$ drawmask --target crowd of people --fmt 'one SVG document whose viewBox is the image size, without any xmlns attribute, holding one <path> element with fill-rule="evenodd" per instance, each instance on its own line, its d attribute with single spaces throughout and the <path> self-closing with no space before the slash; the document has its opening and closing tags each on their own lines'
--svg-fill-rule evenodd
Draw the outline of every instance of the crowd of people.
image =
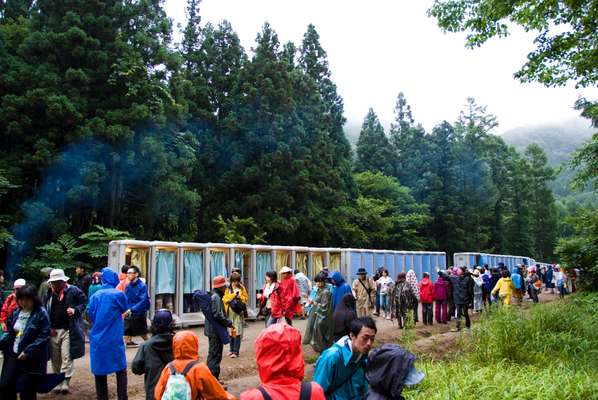
<svg viewBox="0 0 598 400">
<path fill-rule="evenodd" d="M 349 285 L 340 272 L 323 269 L 311 281 L 303 272 L 286 267 L 266 273 L 264 285 L 258 294 L 259 318 L 263 318 L 266 326 L 255 342 L 255 354 L 262 385 L 241 393 L 241 399 L 391 399 L 400 398 L 404 386 L 418 383 L 424 376 L 414 368 L 415 356 L 397 345 L 387 344 L 372 350 L 377 330 L 375 317 L 396 322 L 400 329 L 419 323 L 419 304 L 424 325 L 445 324 L 454 318 L 457 330 L 471 325 L 469 310 L 480 313 L 494 303 L 510 307 L 512 297 L 519 305 L 527 294 L 530 301 L 537 303 L 542 289 L 562 296 L 575 290 L 576 272 L 567 273 L 557 265 L 546 268 L 518 265 L 510 271 L 500 263 L 497 267 L 453 268 L 440 271 L 434 283 L 427 272 L 419 281 L 413 270 L 399 273 L 395 280 L 381 266 L 371 278 L 363 267 L 358 270 L 356 279 Z M 35 399 L 38 392 L 71 393 L 70 381 L 75 371 L 75 360 L 84 356 L 86 339 L 89 343 L 91 371 L 98 400 L 108 400 L 108 376 L 115 374 L 118 399 L 127 399 L 127 370 L 126 347 L 138 348 L 131 366 L 132 373 L 143 375 L 146 399 L 232 399 L 220 377 L 224 346 L 230 345 L 229 358 L 238 358 L 246 324 L 248 293 L 242 282 L 241 270 L 234 270 L 229 277 L 217 276 L 211 281 L 212 292 L 196 291 L 192 297 L 193 307 L 205 315 L 204 335 L 209 339 L 206 363 L 199 363 L 199 338 L 190 330 L 176 331 L 172 311 L 167 308 L 155 310 L 149 330 L 147 320 L 150 303 L 147 286 L 137 266 L 124 265 L 119 275 L 108 267 L 89 275 L 84 265 L 77 265 L 72 285 L 62 269 L 42 269 L 44 279 L 38 288 L 22 279 L 14 280 L 12 293 L 2 299 L 0 349 L 4 354 L 0 387 L 0 399 Z M 309 345 L 319 354 L 312 383 L 304 384 L 304 362 L 301 344 Z M 295 317 L 307 319 L 304 335 L 292 326 Z M 137 336 L 144 340 L 140 347 L 134 340 Z M 52 373 L 45 371 L 49 359 Z M 0 272 L 0 284 L 4 285 L 4 275 Z"/>
</svg>

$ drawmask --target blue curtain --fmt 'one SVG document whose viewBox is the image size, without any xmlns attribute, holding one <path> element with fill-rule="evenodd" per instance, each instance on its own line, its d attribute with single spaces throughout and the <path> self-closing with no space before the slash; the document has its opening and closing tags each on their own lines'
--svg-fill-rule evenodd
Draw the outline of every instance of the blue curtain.
<svg viewBox="0 0 598 400">
<path fill-rule="evenodd" d="M 244 253 L 240 251 L 235 251 L 235 268 L 241 269 L 241 271 L 243 271 L 244 263 Z"/>
<path fill-rule="evenodd" d="M 176 256 L 174 251 L 157 250 L 157 257 L 156 280 L 155 286 L 156 288 L 156 294 L 175 294 L 176 259 Z"/>
<path fill-rule="evenodd" d="M 221 275 L 226 277 L 227 275 L 226 267 L 225 262 L 225 253 L 222 251 L 212 251 L 210 260 L 211 276 L 212 280 L 216 276 Z"/>
<path fill-rule="evenodd" d="M 267 252 L 257 252 L 256 257 L 256 287 L 260 287 L 265 281 L 266 272 L 272 269 L 271 262 L 271 253 Z"/>
<path fill-rule="evenodd" d="M 199 251 L 184 251 L 184 280 L 183 284 L 184 288 L 184 294 L 188 294 L 204 288 L 204 279 L 203 256 L 203 252 Z"/>
</svg>

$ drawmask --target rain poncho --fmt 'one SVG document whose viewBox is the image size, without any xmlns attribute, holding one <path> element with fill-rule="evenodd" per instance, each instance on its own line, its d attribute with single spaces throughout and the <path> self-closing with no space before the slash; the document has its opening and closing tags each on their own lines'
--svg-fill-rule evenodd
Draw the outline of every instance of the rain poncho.
<svg viewBox="0 0 598 400">
<path fill-rule="evenodd" d="M 498 293 L 503 302 L 503 304 L 508 305 L 510 304 L 512 295 L 514 290 L 513 285 L 511 279 L 507 277 L 508 278 L 500 278 L 492 291 L 492 294 L 495 295 Z"/>
<path fill-rule="evenodd" d="M 357 319 L 357 315 L 355 311 L 355 299 L 352 294 L 347 294 L 343 297 L 342 301 L 334 311 L 333 318 L 334 316 L 334 332 L 335 340 L 337 340 L 344 336 L 349 334 L 350 330 L 350 325 L 353 320 Z"/>
<path fill-rule="evenodd" d="M 274 400 L 297 400 L 300 394 L 301 382 L 304 378 L 304 359 L 301 344 L 301 335 L 298 330 L 284 323 L 279 323 L 271 326 L 262 332 L 256 340 L 255 345 L 256 358 L 261 385 Z M 264 400 L 261 392 L 257 389 L 249 389 L 241 394 L 241 400 Z M 325 400 L 324 391 L 318 384 L 312 383 L 311 400 Z"/>
<path fill-rule="evenodd" d="M 320 353 L 333 344 L 333 334 L 334 326 L 333 315 L 331 301 L 332 297 L 330 292 L 327 287 L 323 288 L 318 288 L 317 294 L 313 305 L 309 314 L 303 344 L 311 344 L 313 348 L 316 352 Z"/>
<path fill-rule="evenodd" d="M 417 277 L 413 269 L 410 269 L 406 274 L 406 282 L 409 284 L 411 288 L 413 293 L 417 299 L 418 303 L 420 300 L 420 292 Z"/>
<path fill-rule="evenodd" d="M 297 305 L 301 297 L 298 285 L 293 277 L 286 278 L 288 279 L 283 279 L 279 282 L 277 292 L 278 296 L 274 295 L 271 297 L 272 309 L 272 316 L 275 318 L 279 318 L 284 317 L 290 320 L 293 318 Z"/>
<path fill-rule="evenodd" d="M 414 365 L 416 357 L 412 354 L 398 345 L 387 343 L 375 349 L 371 352 L 366 372 L 366 377 L 369 384 L 369 390 L 365 400 L 388 400 L 401 399 L 401 393 L 404 387 L 405 380 L 410 370 Z"/>
<path fill-rule="evenodd" d="M 225 391 L 218 381 L 212 374 L 205 363 L 197 363 L 188 372 L 185 377 L 191 388 L 191 399 L 216 400 L 224 400 L 235 399 L 235 397 Z M 189 362 L 198 361 L 199 339 L 192 331 L 180 331 L 173 337 L 173 349 L 174 361 L 172 362 L 175 368 L 179 373 L 183 371 Z M 161 399 L 167 385 L 168 379 L 171 374 L 168 364 L 163 370 L 155 389 L 154 394 L 156 399 Z"/>
<path fill-rule="evenodd" d="M 126 287 L 124 292 L 127 299 L 127 305 L 128 307 L 134 315 L 144 315 L 149 310 L 150 306 L 150 302 L 149 298 L 146 284 L 139 279 L 135 281 L 129 283 Z"/>
<path fill-rule="evenodd" d="M 359 279 L 355 279 L 352 285 L 352 289 L 356 299 L 356 306 L 358 310 L 364 308 L 370 308 L 375 305 L 376 291 L 376 285 L 372 279 L 368 278 L 363 280 Z"/>
<path fill-rule="evenodd" d="M 222 299 L 225 313 L 232 322 L 237 335 L 242 337 L 243 333 L 244 316 L 236 313 L 233 309 L 229 307 L 230 302 L 235 299 L 238 292 L 239 298 L 242 303 L 247 304 L 248 298 L 247 292 L 244 286 L 240 285 L 238 288 L 234 288 L 231 286 L 227 288 L 225 294 Z"/>
<path fill-rule="evenodd" d="M 347 294 L 352 294 L 352 290 L 350 284 L 346 283 L 340 272 L 336 271 L 332 274 L 331 279 L 333 280 L 334 286 L 332 293 L 332 307 L 334 311 L 339 304 L 340 304 L 343 298 Z"/>
<path fill-rule="evenodd" d="M 89 316 L 93 325 L 90 334 L 91 372 L 95 375 L 106 375 L 126 369 L 127 365 L 125 350 L 123 339 L 124 331 L 124 323 L 122 315 L 127 309 L 127 302 L 124 293 L 115 289 L 119 282 L 118 275 L 108 267 L 102 269 L 102 288 L 94 294 L 90 300 L 89 309 Z"/>
<path fill-rule="evenodd" d="M 348 400 L 361 399 L 367 391 L 368 387 L 365 377 L 365 370 L 367 363 L 367 356 L 354 357 L 352 352 L 350 336 L 345 336 L 338 341 L 331 347 L 322 353 L 316 363 L 313 378 L 325 391 L 334 390 L 334 392 L 328 395 L 326 400 Z M 345 382 L 337 390 L 335 385 Z"/>
</svg>

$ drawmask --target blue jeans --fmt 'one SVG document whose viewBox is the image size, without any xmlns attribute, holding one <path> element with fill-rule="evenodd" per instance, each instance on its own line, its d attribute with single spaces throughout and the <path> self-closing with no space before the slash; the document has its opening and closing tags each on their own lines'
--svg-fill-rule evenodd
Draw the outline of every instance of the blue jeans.
<svg viewBox="0 0 598 400">
<path fill-rule="evenodd" d="M 383 312 L 389 312 L 388 294 L 381 294 L 380 297 L 380 306 Z"/>
<path fill-rule="evenodd" d="M 234 338 L 231 337 L 230 346 L 230 352 L 236 354 L 237 356 L 239 355 L 241 342 L 242 337 L 241 336 L 237 336 Z"/>
</svg>

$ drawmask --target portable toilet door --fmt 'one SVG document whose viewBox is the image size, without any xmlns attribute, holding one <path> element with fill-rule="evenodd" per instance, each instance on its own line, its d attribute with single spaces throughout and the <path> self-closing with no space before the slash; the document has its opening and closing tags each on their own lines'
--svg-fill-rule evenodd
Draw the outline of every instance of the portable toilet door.
<svg viewBox="0 0 598 400">
<path fill-rule="evenodd" d="M 391 277 L 394 281 L 396 276 L 395 267 L 395 259 L 394 254 L 389 252 L 384 254 L 385 262 L 384 260 L 385 267 L 388 271 L 390 277 Z"/>
<path fill-rule="evenodd" d="M 374 252 L 374 262 L 372 274 L 376 273 L 380 267 L 385 267 L 385 258 L 384 253 L 380 253 L 376 252 L 375 254 Z"/>
<path fill-rule="evenodd" d="M 423 277 L 423 273 L 425 272 L 429 274 L 431 277 L 431 262 L 430 258 L 431 258 L 430 254 L 423 254 L 421 255 L 422 263 L 422 279 Z"/>
<path fill-rule="evenodd" d="M 405 257 L 404 272 L 406 272 L 410 270 L 410 269 L 414 269 L 414 257 L 413 253 L 405 253 Z"/>
<path fill-rule="evenodd" d="M 446 253 L 445 255 L 444 253 L 439 256 L 439 269 L 442 270 L 446 270 L 447 265 L 446 264 L 447 259 L 446 258 Z"/>
<path fill-rule="evenodd" d="M 153 259 L 150 265 L 150 270 L 149 274 L 150 282 L 149 286 L 153 309 L 150 308 L 151 316 L 155 310 L 164 308 L 169 309 L 173 314 L 177 314 L 177 298 L 176 300 L 177 286 L 178 254 L 176 247 L 164 246 L 157 246 L 153 248 Z"/>
<path fill-rule="evenodd" d="M 433 282 L 435 282 L 437 278 L 437 271 L 439 263 L 437 258 L 441 257 L 437 254 L 431 254 L 430 257 L 430 269 L 429 274 L 430 272 L 430 278 L 431 278 Z"/>
<path fill-rule="evenodd" d="M 395 270 L 393 276 L 393 280 L 396 280 L 398 273 L 403 272 L 405 272 L 405 254 L 403 253 L 396 253 L 394 259 L 395 257 Z"/>
<path fill-rule="evenodd" d="M 363 255 L 361 252 L 355 251 L 351 251 L 350 254 L 350 270 L 348 275 L 344 277 L 347 282 L 352 282 L 352 280 L 357 276 L 358 268 L 362 268 L 363 262 Z"/>
<path fill-rule="evenodd" d="M 178 303 L 182 310 L 181 315 L 184 322 L 189 319 L 188 314 L 199 313 L 200 310 L 195 308 L 193 301 L 193 293 L 197 290 L 205 290 L 204 249 L 184 247 L 179 250 L 179 256 L 182 261 L 182 268 L 183 272 L 179 276 L 181 280 L 180 286 L 182 287 L 182 303 Z M 195 316 L 192 320 L 198 319 L 200 316 Z"/>
<path fill-rule="evenodd" d="M 419 281 L 422 279 L 423 265 L 423 255 L 421 254 L 416 253 L 413 255 L 414 261 L 414 271 Z"/>
<path fill-rule="evenodd" d="M 370 252 L 365 252 L 363 255 L 363 268 L 365 268 L 369 277 L 373 276 L 374 270 L 374 253 Z M 355 277 L 351 277 L 351 279 L 353 279 L 357 276 L 353 276 Z"/>
</svg>

